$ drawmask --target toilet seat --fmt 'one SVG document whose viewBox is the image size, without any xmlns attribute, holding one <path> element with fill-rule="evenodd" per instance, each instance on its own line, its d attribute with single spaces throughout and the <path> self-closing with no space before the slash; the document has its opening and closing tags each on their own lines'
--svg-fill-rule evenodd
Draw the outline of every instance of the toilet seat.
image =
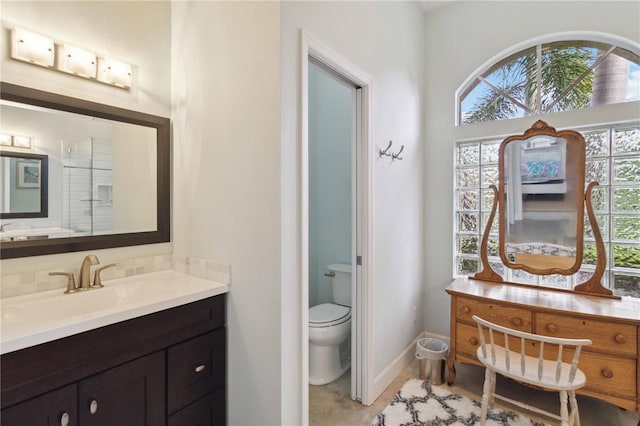
<svg viewBox="0 0 640 426">
<path fill-rule="evenodd" d="M 317 305 L 309 309 L 309 327 L 319 328 L 335 326 L 351 319 L 351 308 L 346 306 L 339 305 L 331 303 L 327 303 L 323 304 Z"/>
</svg>

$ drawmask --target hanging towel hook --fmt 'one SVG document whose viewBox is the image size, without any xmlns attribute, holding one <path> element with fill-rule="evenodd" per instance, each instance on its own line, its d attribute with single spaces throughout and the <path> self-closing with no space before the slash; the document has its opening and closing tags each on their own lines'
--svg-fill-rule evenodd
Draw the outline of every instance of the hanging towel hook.
<svg viewBox="0 0 640 426">
<path fill-rule="evenodd" d="M 399 155 L 403 152 L 404 148 L 404 145 L 401 145 L 401 149 L 396 153 L 392 153 L 392 160 L 396 160 L 396 159 L 400 160 L 404 159 Z"/>
<path fill-rule="evenodd" d="M 392 154 L 388 154 L 388 152 L 392 145 L 392 141 L 390 140 L 388 145 L 384 151 L 381 147 L 379 150 L 379 155 L 380 157 L 385 156 L 389 156 Z"/>
</svg>

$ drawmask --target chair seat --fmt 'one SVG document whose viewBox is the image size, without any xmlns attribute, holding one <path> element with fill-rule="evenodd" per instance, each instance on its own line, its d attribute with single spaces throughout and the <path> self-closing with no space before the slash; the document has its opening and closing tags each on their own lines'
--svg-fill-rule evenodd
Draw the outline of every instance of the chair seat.
<svg viewBox="0 0 640 426">
<path fill-rule="evenodd" d="M 569 380 L 569 376 L 571 365 L 563 362 L 560 367 L 559 379 L 556 381 L 556 373 L 557 361 L 543 360 L 542 376 L 538 379 L 538 358 L 525 355 L 525 371 L 522 375 L 521 364 L 521 357 L 519 352 L 509 351 L 509 369 L 507 365 L 504 348 L 498 345 L 494 346 L 495 354 L 495 363 L 492 362 L 491 353 L 487 350 L 487 357 L 483 356 L 481 347 L 478 348 L 477 353 L 478 360 L 487 367 L 506 377 L 522 382 L 552 390 L 573 390 L 583 387 L 586 383 L 586 375 L 579 369 L 576 370 L 575 377 L 571 383 Z"/>
</svg>

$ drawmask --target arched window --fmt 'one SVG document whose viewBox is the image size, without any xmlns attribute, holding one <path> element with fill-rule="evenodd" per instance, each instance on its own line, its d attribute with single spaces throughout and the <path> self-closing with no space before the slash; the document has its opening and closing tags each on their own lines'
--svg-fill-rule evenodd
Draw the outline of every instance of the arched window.
<svg viewBox="0 0 640 426">
<path fill-rule="evenodd" d="M 565 40 L 537 44 L 507 55 L 483 67 L 460 88 L 457 97 L 458 115 L 457 124 L 484 122 L 557 112 L 636 100 L 640 100 L 640 57 L 636 49 L 623 47 L 603 41 L 583 40 Z"/>
<path fill-rule="evenodd" d="M 630 41 L 599 33 L 567 34 L 552 35 L 518 45 L 490 59 L 465 81 L 456 92 L 457 124 L 486 122 L 485 126 L 467 126 L 464 130 L 465 139 L 455 141 L 454 197 L 454 276 L 472 275 L 482 269 L 479 248 L 491 209 L 493 193 L 488 187 L 498 181 L 498 151 L 504 127 L 494 121 L 580 109 L 572 115 L 571 128 L 582 133 L 586 142 L 585 180 L 600 182 L 593 195 L 594 210 L 604 239 L 607 255 L 606 273 L 602 282 L 618 295 L 640 298 L 640 107 L 640 46 Z M 503 265 L 498 254 L 497 219 L 489 231 L 488 259 L 494 269 L 508 281 L 568 288 L 586 280 L 595 270 L 595 241 L 590 227 L 585 227 L 583 264 L 578 272 L 571 276 L 535 276 L 520 270 L 510 270 Z M 559 117 L 543 118 L 561 130 L 563 119 Z M 601 105 L 596 120 L 585 108 Z M 611 104 L 629 102 L 628 107 Z"/>
</svg>

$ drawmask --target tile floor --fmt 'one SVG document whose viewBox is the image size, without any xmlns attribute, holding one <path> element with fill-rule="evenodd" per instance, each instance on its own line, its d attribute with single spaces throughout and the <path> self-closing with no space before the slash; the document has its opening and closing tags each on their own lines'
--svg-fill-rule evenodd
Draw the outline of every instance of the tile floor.
<svg viewBox="0 0 640 426">
<path fill-rule="evenodd" d="M 369 425 L 378 412 L 382 411 L 397 392 L 407 380 L 419 377 L 418 361 L 412 361 L 374 403 L 368 407 L 350 399 L 350 371 L 336 381 L 325 386 L 310 386 L 309 396 L 310 402 L 309 420 L 311 426 L 348 426 Z M 577 396 L 582 426 L 637 426 L 640 416 L 636 413 L 624 410 L 600 400 L 582 396 Z M 498 377 L 497 392 L 510 397 L 556 413 L 559 409 L 557 393 L 538 391 Z M 458 363 L 456 381 L 451 390 L 477 400 L 481 399 L 484 369 L 480 367 Z M 553 426 L 560 423 L 557 421 L 530 413 L 524 413 L 530 417 Z M 498 405 L 514 411 L 519 411 L 498 402 Z"/>
</svg>

